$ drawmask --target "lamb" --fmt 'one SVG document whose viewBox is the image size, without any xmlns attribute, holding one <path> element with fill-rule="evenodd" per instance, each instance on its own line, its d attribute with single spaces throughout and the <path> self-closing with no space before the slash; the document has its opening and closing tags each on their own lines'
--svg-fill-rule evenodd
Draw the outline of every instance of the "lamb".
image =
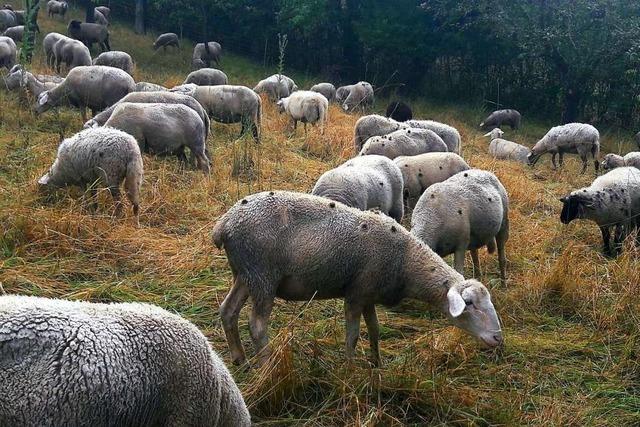
<svg viewBox="0 0 640 427">
<path fill-rule="evenodd" d="M 196 70 L 201 68 L 210 67 L 212 62 L 217 66 L 219 66 L 222 51 L 222 47 L 219 43 L 212 41 L 213 42 L 199 43 L 194 46 L 192 58 L 192 67 Z"/>
<path fill-rule="evenodd" d="M 93 43 L 98 43 L 102 51 L 107 51 L 111 50 L 109 42 L 109 33 L 106 26 L 94 23 L 83 23 L 73 19 L 68 26 L 68 33 L 71 38 L 82 41 L 90 50 Z"/>
<path fill-rule="evenodd" d="M 89 48 L 79 41 L 66 37 L 59 40 L 54 46 L 53 50 L 55 59 L 54 60 L 55 68 L 57 72 L 60 72 L 62 62 L 66 65 L 69 70 L 79 66 L 88 66 L 92 65 L 92 62 Z"/>
<path fill-rule="evenodd" d="M 362 148 L 359 154 L 361 156 L 375 154 L 386 156 L 392 160 L 400 156 L 412 156 L 432 152 L 448 152 L 447 147 L 443 140 L 434 132 L 427 129 L 402 129 L 383 136 L 376 136 L 369 139 Z"/>
<path fill-rule="evenodd" d="M 500 128 L 504 125 L 509 125 L 513 129 L 519 129 L 521 122 L 521 114 L 517 110 L 511 109 L 503 109 L 492 112 L 480 125 L 480 129 L 487 131 L 490 131 L 496 128 Z"/>
<path fill-rule="evenodd" d="M 633 167 L 640 169 L 640 152 L 631 152 L 624 156 L 625 157 L 611 153 L 606 155 L 603 160 L 601 166 L 606 171 L 614 169 L 620 167 L 628 166 Z"/>
<path fill-rule="evenodd" d="M 21 426 L 51 425 L 64 426 L 101 426 L 118 425 L 140 426 L 163 425 L 205 426 L 251 426 L 250 416 L 241 394 L 230 373 L 196 326 L 181 317 L 152 305 L 136 303 L 104 304 L 12 295 L 0 296 L 0 359 L 3 363 L 0 379 L 4 425 Z"/>
<path fill-rule="evenodd" d="M 158 36 L 153 45 L 153 51 L 157 51 L 161 46 L 165 52 L 168 46 L 173 46 L 179 49 L 180 45 L 178 35 L 174 33 L 165 33 Z"/>
<path fill-rule="evenodd" d="M 361 210 L 377 209 L 401 223 L 404 212 L 403 203 L 403 176 L 398 166 L 391 160 L 382 156 L 372 155 L 354 158 L 339 166 L 324 173 L 318 180 L 312 190 L 312 194 L 328 198 Z"/>
<path fill-rule="evenodd" d="M 297 127 L 297 121 L 304 123 L 305 134 L 307 123 L 315 124 L 320 122 L 321 134 L 324 134 L 324 130 L 328 117 L 328 100 L 322 94 L 311 91 L 297 91 L 289 96 L 281 99 L 277 103 L 280 113 L 286 112 L 290 117 L 293 123 L 294 132 Z"/>
<path fill-rule="evenodd" d="M 336 94 L 336 89 L 334 85 L 330 83 L 320 83 L 311 87 L 310 90 L 316 92 L 321 93 L 330 102 L 334 101 Z"/>
<path fill-rule="evenodd" d="M 46 65 L 51 68 L 53 68 L 55 64 L 55 59 L 54 46 L 62 39 L 69 39 L 69 38 L 59 33 L 53 32 L 47 34 L 43 39 L 43 50 L 45 54 L 46 61 Z"/>
<path fill-rule="evenodd" d="M 99 11 L 106 19 L 110 19 L 110 15 L 111 11 L 109 7 L 105 6 L 99 6 L 95 7 L 95 10 Z"/>
<path fill-rule="evenodd" d="M 5 32 L 1 35 L 11 38 L 15 42 L 17 43 L 22 41 L 23 39 L 24 32 L 24 28 L 23 24 L 18 26 L 10 27 L 4 31 Z"/>
<path fill-rule="evenodd" d="M 135 84 L 135 87 L 134 91 L 137 92 L 152 92 L 163 91 L 167 91 L 169 90 L 165 87 L 154 83 L 146 82 L 139 82 Z"/>
<path fill-rule="evenodd" d="M 198 167 L 206 174 L 210 173 L 209 159 L 206 153 L 206 132 L 203 121 L 193 109 L 181 104 L 147 103 L 143 104 L 137 103 L 123 102 L 118 104 L 104 126 L 119 129 L 132 135 L 138 141 L 141 151 L 159 155 L 168 154 L 174 154 L 185 163 L 186 159 L 184 148 L 189 147 L 191 154 L 191 163 L 195 159 Z"/>
<path fill-rule="evenodd" d="M 109 25 L 109 22 L 105 15 L 99 10 L 96 8 L 94 8 L 94 19 L 95 23 L 106 27 L 107 26 Z"/>
<path fill-rule="evenodd" d="M 342 108 L 346 111 L 352 111 L 359 108 L 363 110 L 367 107 L 372 106 L 375 100 L 373 86 L 367 82 L 362 81 L 353 85 L 344 87 L 338 102 L 342 102 Z M 338 97 L 338 92 L 336 92 L 336 96 Z"/>
<path fill-rule="evenodd" d="M 615 169 L 595 179 L 591 185 L 574 191 L 560 199 L 563 204 L 560 219 L 563 224 L 568 224 L 575 219 L 584 219 L 593 221 L 599 226 L 602 235 L 604 255 L 614 256 L 621 246 L 626 234 L 637 228 L 640 224 L 640 170 L 634 167 L 624 166 Z M 614 249 L 610 244 L 611 227 L 615 227 L 614 242 Z"/>
<path fill-rule="evenodd" d="M 411 128 L 429 129 L 440 136 L 447 146 L 448 151 L 458 153 L 456 154 L 461 154 L 461 146 L 462 146 L 460 133 L 458 131 L 455 127 L 439 122 L 431 120 L 410 120 L 404 123 Z"/>
<path fill-rule="evenodd" d="M 527 147 L 501 138 L 505 133 L 499 128 L 495 128 L 490 132 L 483 136 L 492 138 L 489 147 L 489 152 L 495 159 L 511 160 L 527 164 L 530 151 Z"/>
<path fill-rule="evenodd" d="M 411 108 L 408 104 L 402 101 L 393 101 L 387 107 L 385 115 L 395 120 L 400 122 L 404 122 L 413 119 L 413 114 Z"/>
<path fill-rule="evenodd" d="M 358 119 L 355 125 L 354 132 L 354 141 L 355 151 L 359 152 L 367 140 L 375 136 L 383 136 L 398 130 L 401 129 L 408 129 L 407 125 L 386 117 L 378 115 L 367 115 Z"/>
<path fill-rule="evenodd" d="M 402 173 L 404 184 L 404 195 L 407 207 L 413 209 L 422 194 L 433 184 L 444 181 L 459 172 L 470 169 L 469 165 L 458 154 L 446 152 L 434 152 L 411 156 L 400 156 L 395 158 L 394 161 L 400 169 Z"/>
<path fill-rule="evenodd" d="M 600 138 L 598 130 L 594 127 L 588 124 L 578 123 L 570 123 L 563 125 L 554 127 L 549 130 L 546 135 L 535 144 L 530 153 L 528 158 L 530 166 L 534 166 L 542 155 L 546 153 L 552 153 L 552 162 L 554 170 L 557 169 L 556 160 L 556 155 L 559 155 L 560 166 L 563 166 L 563 157 L 564 153 L 572 153 L 580 155 L 583 165 L 581 174 L 585 173 L 587 166 L 587 162 L 589 154 L 592 156 L 596 173 L 598 172 L 599 166 L 598 158 L 600 149 Z"/>
<path fill-rule="evenodd" d="M 215 225 L 212 235 L 214 244 L 219 248 L 224 248 L 233 274 L 233 286 L 220 307 L 221 319 L 234 364 L 240 364 L 246 361 L 238 330 L 238 320 L 241 308 L 250 296 L 253 303 L 249 326 L 254 346 L 264 361 L 269 355 L 267 328 L 275 297 L 290 301 L 303 301 L 344 298 L 346 321 L 346 356 L 352 359 L 359 336 L 360 317 L 365 316 L 374 364 L 381 364 L 378 347 L 379 333 L 374 304 L 395 305 L 407 298 L 420 299 L 443 311 L 453 324 L 481 340 L 488 346 L 497 347 L 503 342 L 500 324 L 487 289 L 476 280 L 466 280 L 391 218 L 371 211 L 363 211 L 313 195 L 279 191 L 254 194 L 235 204 Z"/>
<path fill-rule="evenodd" d="M 228 78 L 226 74 L 220 70 L 211 68 L 202 68 L 192 72 L 188 75 L 183 84 L 195 84 L 201 86 L 207 86 L 224 85 L 228 84 Z"/>
<path fill-rule="evenodd" d="M 131 57 L 128 53 L 121 51 L 110 51 L 101 53 L 98 57 L 93 60 L 93 65 L 101 65 L 113 67 L 121 69 L 133 76 L 134 69 L 134 65 L 133 61 Z"/>
<path fill-rule="evenodd" d="M 133 207 L 134 214 L 137 224 L 139 215 L 140 192 L 143 176 L 143 163 L 138 144 L 133 136 L 115 129 L 101 128 L 84 130 L 65 140 L 59 145 L 57 157 L 48 172 L 38 180 L 39 187 L 46 192 L 50 189 L 72 185 L 85 187 L 93 192 L 93 207 L 97 209 L 96 184 L 107 187 L 115 203 L 115 216 L 119 215 L 121 211 L 120 186 L 123 181 L 126 194 Z"/>
<path fill-rule="evenodd" d="M 411 233 L 421 240 L 442 257 L 453 253 L 455 269 L 463 275 L 465 251 L 471 251 L 474 268 L 474 273 L 480 274 L 478 255 L 478 249 L 486 245 L 489 253 L 493 253 L 497 246 L 501 281 L 506 281 L 506 261 L 505 246 L 509 233 L 509 222 L 508 215 L 509 201 L 506 191 L 496 176 L 487 171 L 473 169 L 461 172 L 442 182 L 434 184 L 421 196 L 414 209 L 411 221 Z"/>
<path fill-rule="evenodd" d="M 79 107 L 83 120 L 86 121 L 86 107 L 90 108 L 94 114 L 110 106 L 135 89 L 135 84 L 131 76 L 122 70 L 113 67 L 97 66 L 82 66 L 71 69 L 65 80 L 54 89 L 43 92 L 37 99 L 36 114 L 41 114 L 53 107 L 68 104 Z"/>
<path fill-rule="evenodd" d="M 298 89 L 298 88 L 293 79 L 285 75 L 279 74 L 275 74 L 260 81 L 253 89 L 257 94 L 266 93 L 271 101 L 276 101 L 289 96 Z"/>
<path fill-rule="evenodd" d="M 47 13 L 50 18 L 53 18 L 54 15 L 60 15 L 64 21 L 66 13 L 68 9 L 68 5 L 66 1 L 49 0 L 47 3 Z"/>
<path fill-rule="evenodd" d="M 0 36 L 0 69 L 4 67 L 8 70 L 12 68 L 16 62 L 17 58 L 17 48 L 15 43 L 10 37 Z"/>
</svg>

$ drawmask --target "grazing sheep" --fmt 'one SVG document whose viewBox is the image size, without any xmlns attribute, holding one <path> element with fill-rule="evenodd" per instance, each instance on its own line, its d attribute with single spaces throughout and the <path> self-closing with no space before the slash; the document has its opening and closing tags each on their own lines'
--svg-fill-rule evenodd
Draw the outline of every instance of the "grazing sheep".
<svg viewBox="0 0 640 427">
<path fill-rule="evenodd" d="M 404 196 L 406 200 L 406 206 L 413 209 L 422 194 L 433 184 L 444 181 L 459 172 L 470 169 L 469 165 L 458 154 L 447 152 L 434 152 L 411 156 L 400 156 L 395 158 L 394 161 L 402 172 L 404 184 Z"/>
<path fill-rule="evenodd" d="M 46 64 L 49 68 L 53 68 L 55 65 L 55 58 L 54 47 L 60 39 L 67 39 L 69 38 L 59 33 L 53 32 L 47 34 L 43 39 L 43 50 L 45 54 Z"/>
<path fill-rule="evenodd" d="M 392 101 L 388 106 L 386 110 L 386 116 L 400 122 L 404 122 L 413 119 L 413 114 L 411 108 L 409 105 L 402 101 Z"/>
<path fill-rule="evenodd" d="M 279 74 L 275 74 L 260 81 L 253 89 L 256 93 L 266 93 L 269 99 L 275 102 L 281 99 L 289 96 L 298 89 L 298 88 L 293 79 L 285 75 Z"/>
<path fill-rule="evenodd" d="M 80 108 L 83 121 L 86 121 L 86 107 L 90 108 L 94 114 L 110 106 L 135 89 L 135 84 L 131 76 L 122 70 L 113 67 L 97 66 L 80 66 L 72 69 L 63 82 L 54 89 L 42 93 L 38 98 L 36 109 L 36 114 L 41 114 L 53 107 L 69 104 Z"/>
<path fill-rule="evenodd" d="M 403 203 L 403 180 L 401 171 L 394 162 L 384 156 L 371 155 L 351 159 L 339 166 L 324 173 L 318 180 L 312 190 L 312 194 L 331 199 L 361 210 L 377 209 L 393 218 L 400 223 L 404 214 Z"/>
<path fill-rule="evenodd" d="M 191 164 L 195 158 L 198 167 L 208 175 L 210 172 L 209 159 L 206 154 L 206 132 L 204 124 L 200 117 L 193 109 L 181 104 L 149 103 L 137 103 L 123 102 L 118 104 L 105 124 L 106 127 L 112 127 L 128 133 L 135 137 L 140 147 L 141 151 L 159 155 L 174 154 L 185 163 L 186 159 L 184 148 L 189 147 L 191 154 Z"/>
<path fill-rule="evenodd" d="M 495 159 L 511 160 L 527 164 L 530 151 L 527 147 L 501 138 L 505 133 L 499 128 L 495 128 L 490 132 L 483 136 L 492 138 L 489 147 L 489 152 Z"/>
<path fill-rule="evenodd" d="M 161 46 L 165 52 L 168 46 L 173 46 L 179 49 L 180 45 L 178 35 L 174 33 L 165 33 L 158 36 L 153 45 L 153 51 L 157 51 Z"/>
<path fill-rule="evenodd" d="M 109 22 L 105 15 L 99 10 L 96 7 L 94 10 L 94 22 L 97 24 L 105 26 L 105 27 L 109 25 Z"/>
<path fill-rule="evenodd" d="M 67 37 L 65 37 L 57 41 L 53 48 L 55 68 L 57 72 L 61 72 L 61 64 L 64 63 L 69 70 L 79 66 L 88 66 L 92 65 L 91 55 L 88 47 L 81 42 Z"/>
<path fill-rule="evenodd" d="M 586 219 L 595 222 L 599 227 L 602 234 L 604 255 L 614 256 L 620 247 L 626 235 L 635 229 L 640 225 L 640 171 L 634 167 L 619 167 L 595 179 L 590 186 L 576 190 L 559 200 L 564 204 L 560 216 L 562 224 L 567 224 L 576 219 Z M 612 250 L 610 243 L 611 227 L 615 227 L 614 242 L 614 247 Z"/>
<path fill-rule="evenodd" d="M 146 82 L 138 82 L 135 86 L 135 92 L 152 92 L 163 91 L 167 91 L 169 90 L 165 87 L 154 83 Z"/>
<path fill-rule="evenodd" d="M 321 93 L 330 103 L 334 100 L 336 96 L 336 89 L 334 85 L 330 83 L 320 83 L 311 87 L 310 90 L 316 92 Z"/>
<path fill-rule="evenodd" d="M 0 36 L 0 69 L 4 67 L 8 70 L 12 68 L 16 62 L 17 58 L 17 48 L 15 43 L 10 37 Z"/>
<path fill-rule="evenodd" d="M 475 273 L 479 275 L 478 249 L 486 245 L 489 253 L 493 253 L 497 246 L 501 281 L 506 281 L 506 263 L 505 246 L 509 232 L 508 208 L 509 202 L 506 191 L 496 176 L 487 171 L 473 169 L 461 172 L 442 182 L 434 184 L 421 196 L 414 209 L 411 221 L 411 232 L 442 257 L 453 253 L 455 269 L 463 275 L 465 251 L 471 251 Z"/>
<path fill-rule="evenodd" d="M 68 26 L 68 33 L 71 38 L 82 41 L 90 50 L 93 43 L 98 43 L 102 51 L 107 51 L 111 50 L 109 43 L 109 33 L 106 26 L 94 23 L 83 23 L 73 19 Z"/>
<path fill-rule="evenodd" d="M 310 91 L 297 91 L 289 96 L 281 99 L 277 103 L 280 113 L 286 112 L 290 117 L 293 123 L 294 132 L 297 127 L 297 121 L 304 123 L 305 134 L 307 129 L 307 123 L 311 123 L 314 127 L 316 123 L 320 123 L 321 134 L 324 134 L 324 130 L 328 117 L 328 101 L 321 93 Z"/>
<path fill-rule="evenodd" d="M 481 130 L 490 131 L 495 128 L 499 128 L 505 125 L 509 125 L 513 129 L 519 129 L 521 122 L 521 114 L 517 110 L 511 109 L 505 109 L 492 112 L 480 125 Z"/>
<path fill-rule="evenodd" d="M 212 62 L 217 66 L 219 66 L 222 51 L 222 47 L 219 43 L 212 41 L 213 42 L 199 43 L 194 46 L 192 58 L 192 67 L 196 70 L 201 68 L 210 67 Z"/>
<path fill-rule="evenodd" d="M 372 137 L 377 136 L 383 136 L 395 131 L 408 128 L 404 123 L 400 123 L 392 119 L 379 115 L 367 115 L 358 119 L 355 125 L 354 132 L 354 145 L 356 152 L 360 151 L 367 140 Z"/>
<path fill-rule="evenodd" d="M 110 15 L 111 11 L 109 7 L 103 6 L 99 6 L 95 7 L 95 10 L 99 11 L 106 19 L 110 19 Z"/>
<path fill-rule="evenodd" d="M 391 159 L 401 156 L 412 156 L 432 152 L 448 152 L 447 147 L 443 140 L 433 131 L 426 129 L 402 129 L 383 136 L 375 136 L 369 139 L 362 148 L 359 155 L 368 155 L 375 154 L 382 155 Z"/>
<path fill-rule="evenodd" d="M 15 12 L 11 10 L 5 9 L 0 9 L 0 32 L 4 31 L 8 28 L 20 25 L 18 18 Z"/>
<path fill-rule="evenodd" d="M 59 146 L 57 156 L 48 173 L 41 177 L 38 182 L 43 190 L 71 185 L 85 187 L 93 192 L 93 208 L 97 208 L 96 188 L 94 184 L 98 184 L 107 188 L 112 196 L 116 206 L 115 215 L 119 216 L 121 209 L 120 186 L 123 181 L 126 195 L 133 206 L 133 211 L 137 222 L 139 217 L 140 189 L 143 177 L 143 163 L 138 144 L 133 136 L 115 129 L 105 128 L 83 130 L 72 137 L 64 140 Z"/>
<path fill-rule="evenodd" d="M 448 151 L 458 153 L 456 154 L 461 154 L 461 146 L 462 146 L 460 134 L 456 128 L 446 124 L 431 120 L 410 120 L 404 123 L 411 128 L 428 129 L 439 135 L 448 147 Z"/>
<path fill-rule="evenodd" d="M 0 296 L 0 358 L 3 368 L 0 372 L 0 393 L 2 397 L 2 424 L 8 426 L 160 426 L 251 426 L 250 416 L 240 392 L 227 368 L 212 349 L 204 335 L 189 321 L 153 305 L 134 303 L 102 304 L 12 295 Z"/>
<path fill-rule="evenodd" d="M 64 20 L 66 13 L 68 9 L 68 5 L 66 1 L 49 0 L 47 3 L 47 11 L 48 17 L 52 18 L 55 15 L 60 15 L 63 20 Z"/>
<path fill-rule="evenodd" d="M 219 249 L 224 247 L 234 278 L 232 288 L 219 308 L 222 322 L 234 364 L 244 363 L 245 357 L 238 330 L 238 320 L 241 309 L 249 296 L 253 303 L 249 326 L 255 348 L 264 360 L 269 354 L 267 329 L 275 297 L 290 301 L 304 301 L 343 298 L 345 302 L 346 328 L 346 356 L 352 359 L 359 336 L 360 317 L 365 316 L 374 364 L 381 364 L 378 346 L 379 334 L 375 304 L 393 306 L 408 298 L 419 299 L 444 312 L 452 323 L 492 347 L 500 346 L 503 340 L 500 325 L 488 291 L 482 284 L 474 280 L 466 280 L 394 220 L 377 212 L 359 210 L 325 198 L 305 194 L 279 191 L 254 194 L 237 203 L 218 221 L 213 230 L 213 242 Z"/>
<path fill-rule="evenodd" d="M 57 87 L 59 83 L 49 82 L 43 82 L 37 79 L 32 73 L 25 71 L 19 71 L 17 74 L 21 76 L 21 86 L 25 88 L 31 95 L 37 98 L 40 94 L 48 90 L 51 90 Z"/>
<path fill-rule="evenodd" d="M 24 69 L 22 65 L 18 64 L 9 70 L 9 74 L 3 79 L 7 90 L 14 90 L 20 87 L 24 87 L 35 96 L 37 97 L 42 91 L 52 89 L 64 80 L 64 79 L 58 76 L 43 75 L 41 74 L 34 75 Z"/>
<path fill-rule="evenodd" d="M 100 65 L 113 67 L 121 69 L 126 72 L 130 75 L 133 75 L 134 69 L 134 65 L 133 61 L 131 57 L 128 53 L 121 51 L 110 51 L 101 53 L 98 57 L 93 60 L 93 65 Z"/>
<path fill-rule="evenodd" d="M 195 84 L 201 86 L 207 86 L 224 85 L 228 84 L 228 78 L 226 74 L 220 70 L 212 68 L 202 68 L 192 72 L 188 75 L 183 84 Z"/>
<path fill-rule="evenodd" d="M 559 162 L 561 167 L 563 164 L 563 157 L 564 153 L 571 153 L 580 155 L 583 165 L 581 173 L 586 172 L 588 156 L 591 155 L 594 161 L 594 167 L 597 174 L 599 167 L 599 163 L 598 159 L 600 147 L 600 138 L 598 130 L 594 127 L 588 124 L 578 123 L 571 123 L 551 128 L 544 137 L 537 142 L 532 149 L 528 159 L 531 166 L 534 166 L 541 156 L 546 153 L 552 153 L 552 162 L 554 170 L 557 169 L 556 160 L 556 155 L 559 155 Z"/>
<path fill-rule="evenodd" d="M 352 85 L 343 87 L 338 89 L 336 96 L 341 104 L 343 109 L 346 111 L 352 111 L 356 109 L 364 109 L 372 105 L 375 101 L 373 88 L 371 84 L 367 82 L 362 81 Z M 338 91 L 341 89 L 340 96 L 338 96 Z"/>
<path fill-rule="evenodd" d="M 630 152 L 623 157 L 619 155 L 613 154 L 607 154 L 601 164 L 602 168 L 606 171 L 620 167 L 628 166 L 633 167 L 640 169 L 640 152 Z"/>
<path fill-rule="evenodd" d="M 11 38 L 15 42 L 17 43 L 22 41 L 23 39 L 24 32 L 24 28 L 23 24 L 18 26 L 10 27 L 4 31 L 5 32 L 1 35 Z"/>
</svg>

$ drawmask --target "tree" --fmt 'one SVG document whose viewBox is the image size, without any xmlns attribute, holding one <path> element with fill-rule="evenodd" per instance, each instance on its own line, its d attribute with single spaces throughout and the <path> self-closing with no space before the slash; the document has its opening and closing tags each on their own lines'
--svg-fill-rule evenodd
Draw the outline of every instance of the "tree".
<svg viewBox="0 0 640 427">
<path fill-rule="evenodd" d="M 145 0 L 136 0 L 135 17 L 135 32 L 138 34 L 146 34 L 145 21 Z"/>
</svg>

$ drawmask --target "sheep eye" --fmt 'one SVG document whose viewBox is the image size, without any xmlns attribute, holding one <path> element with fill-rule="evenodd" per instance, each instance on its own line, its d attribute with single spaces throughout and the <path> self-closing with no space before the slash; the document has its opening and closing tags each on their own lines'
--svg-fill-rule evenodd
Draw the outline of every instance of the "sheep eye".
<svg viewBox="0 0 640 427">
<path fill-rule="evenodd" d="M 471 301 L 465 301 L 467 307 L 472 306 L 473 306 L 473 302 Z"/>
</svg>

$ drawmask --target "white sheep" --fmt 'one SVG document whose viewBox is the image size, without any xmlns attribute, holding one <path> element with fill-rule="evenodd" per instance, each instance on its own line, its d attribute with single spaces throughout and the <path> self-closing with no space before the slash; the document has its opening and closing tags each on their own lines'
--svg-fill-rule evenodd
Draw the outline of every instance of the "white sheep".
<svg viewBox="0 0 640 427">
<path fill-rule="evenodd" d="M 15 42 L 17 43 L 22 41 L 23 40 L 24 30 L 25 29 L 24 25 L 18 25 L 20 26 L 15 26 L 7 28 L 2 35 L 11 38 Z"/>
<path fill-rule="evenodd" d="M 627 166 L 634 167 L 640 169 L 640 152 L 630 152 L 623 157 L 619 155 L 611 153 L 606 155 L 603 160 L 601 166 L 606 171 L 620 167 Z"/>
<path fill-rule="evenodd" d="M 297 91 L 289 96 L 279 100 L 277 104 L 280 113 L 286 112 L 292 120 L 294 132 L 297 127 L 297 122 L 301 121 L 304 125 L 305 134 L 307 129 L 307 123 L 314 125 L 319 122 L 322 135 L 328 118 L 328 100 L 321 93 L 310 91 Z"/>
<path fill-rule="evenodd" d="M 49 0 L 47 3 L 47 15 L 51 18 L 55 15 L 60 15 L 63 20 L 64 20 L 66 13 L 68 9 L 68 3 L 65 1 Z"/>
<path fill-rule="evenodd" d="M 201 68 L 210 67 L 212 62 L 217 66 L 219 66 L 222 52 L 222 46 L 217 42 L 212 41 L 205 43 L 197 43 L 194 47 L 192 58 L 192 65 L 193 69 L 197 69 Z"/>
<path fill-rule="evenodd" d="M 504 132 L 499 128 L 495 128 L 490 132 L 483 136 L 490 137 L 491 141 L 489 145 L 489 152 L 495 159 L 511 160 L 527 164 L 530 151 L 527 147 L 508 140 L 502 139 Z"/>
<path fill-rule="evenodd" d="M 413 128 L 428 129 L 434 132 L 440 136 L 447 146 L 448 151 L 458 153 L 456 154 L 461 154 L 462 146 L 461 137 L 459 131 L 454 127 L 447 124 L 431 120 L 409 120 L 403 123 L 409 127 Z"/>
<path fill-rule="evenodd" d="M 369 82 L 362 81 L 353 85 L 343 86 L 336 91 L 336 98 L 345 111 L 352 111 L 357 109 L 361 109 L 363 110 L 373 104 L 375 100 L 373 87 Z"/>
<path fill-rule="evenodd" d="M 557 170 L 556 159 L 556 155 L 559 155 L 559 161 L 561 167 L 563 164 L 563 157 L 564 153 L 571 153 L 580 155 L 583 165 L 581 174 L 585 172 L 587 167 L 588 155 L 592 156 L 596 173 L 599 168 L 600 135 L 597 129 L 589 124 L 579 123 L 571 123 L 551 128 L 544 137 L 537 142 L 532 149 L 528 159 L 531 166 L 535 165 L 541 156 L 546 153 L 551 153 L 553 168 Z"/>
<path fill-rule="evenodd" d="M 444 152 L 448 151 L 447 147 L 443 140 L 433 131 L 426 129 L 402 129 L 383 136 L 375 136 L 366 141 L 359 154 L 360 155 L 367 155 L 376 154 L 385 156 L 391 159 L 401 156 L 412 156 L 432 152 Z"/>
<path fill-rule="evenodd" d="M 58 40 L 53 47 L 54 61 L 55 69 L 59 74 L 61 70 L 61 64 L 63 63 L 70 69 L 80 66 L 88 66 L 92 65 L 91 55 L 88 47 L 84 45 L 81 41 L 72 39 L 64 36 Z"/>
<path fill-rule="evenodd" d="M 291 77 L 281 74 L 275 74 L 260 81 L 253 89 L 257 94 L 265 93 L 271 101 L 277 101 L 290 95 L 297 90 L 297 86 Z"/>
<path fill-rule="evenodd" d="M 195 84 L 201 86 L 207 86 L 224 85 L 228 84 L 228 78 L 226 74 L 220 70 L 212 68 L 202 68 L 197 70 L 190 73 L 185 80 L 183 84 Z"/>
<path fill-rule="evenodd" d="M 376 136 L 383 136 L 398 130 L 401 129 L 406 129 L 410 127 L 403 123 L 398 122 L 390 118 L 374 114 L 363 116 L 357 120 L 354 129 L 354 143 L 355 151 L 358 152 L 362 149 L 362 147 L 369 138 Z"/>
<path fill-rule="evenodd" d="M 134 68 L 134 63 L 132 57 L 128 53 L 121 51 L 110 51 L 108 52 L 103 52 L 97 57 L 93 60 L 93 65 L 100 65 L 113 67 L 121 69 L 129 74 L 133 76 Z"/>
<path fill-rule="evenodd" d="M 330 102 L 334 100 L 336 96 L 336 89 L 334 85 L 330 83 L 319 83 L 311 87 L 309 90 L 320 93 Z"/>
<path fill-rule="evenodd" d="M 137 92 L 150 92 L 165 91 L 169 91 L 166 87 L 153 83 L 142 81 L 144 82 L 136 82 L 134 91 Z"/>
<path fill-rule="evenodd" d="M 0 36 L 0 69 L 4 67 L 8 70 L 12 68 L 16 62 L 17 58 L 17 48 L 15 42 L 10 37 Z"/>
<path fill-rule="evenodd" d="M 42 45 L 45 56 L 45 60 L 46 64 L 49 68 L 53 68 L 55 65 L 55 58 L 54 47 L 57 42 L 62 39 L 68 37 L 59 33 L 53 32 L 47 34 L 43 39 Z M 56 1 L 52 0 L 50 1 Z"/>
</svg>

